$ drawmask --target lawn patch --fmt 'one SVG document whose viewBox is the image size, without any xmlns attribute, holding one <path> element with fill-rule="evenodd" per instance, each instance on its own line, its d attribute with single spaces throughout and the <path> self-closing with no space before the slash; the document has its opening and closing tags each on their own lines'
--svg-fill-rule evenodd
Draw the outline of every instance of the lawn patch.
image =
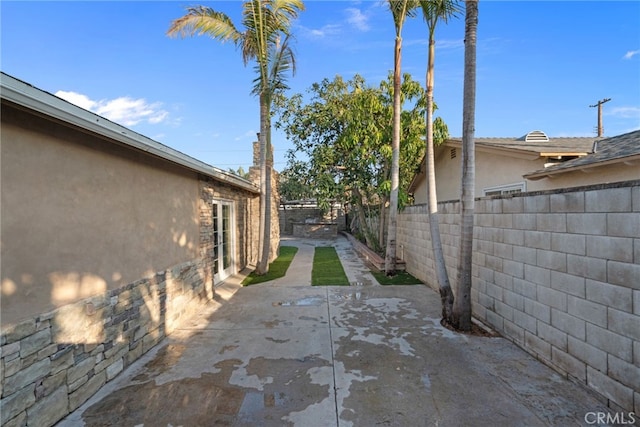
<svg viewBox="0 0 640 427">
<path fill-rule="evenodd" d="M 277 279 L 285 276 L 287 269 L 288 271 L 289 266 L 298 250 L 298 247 L 286 246 L 281 246 L 279 252 L 279 256 L 270 264 L 268 273 L 264 275 L 258 275 L 253 272 L 243 280 L 242 285 L 245 286 L 261 283 Z"/>
<path fill-rule="evenodd" d="M 397 271 L 395 275 L 389 278 L 384 272 L 372 271 L 372 274 L 381 285 L 410 285 L 423 284 L 423 282 L 404 271 Z"/>
<path fill-rule="evenodd" d="M 349 286 L 348 278 L 345 273 L 339 258 L 334 247 L 328 247 L 316 247 L 315 249 L 312 272 L 312 280 L 311 282 L 313 286 Z"/>
</svg>

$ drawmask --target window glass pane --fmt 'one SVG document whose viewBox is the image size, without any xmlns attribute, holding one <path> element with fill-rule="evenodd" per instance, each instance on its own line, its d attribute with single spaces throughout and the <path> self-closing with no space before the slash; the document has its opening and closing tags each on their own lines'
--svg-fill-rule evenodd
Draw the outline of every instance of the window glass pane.
<svg viewBox="0 0 640 427">
<path fill-rule="evenodd" d="M 218 239 L 219 235 L 219 223 L 218 204 L 214 203 L 212 207 L 213 237 L 212 235 L 213 247 L 214 274 L 219 274 L 219 243 Z"/>
<path fill-rule="evenodd" d="M 230 243 L 230 206 L 226 205 L 222 205 L 222 236 L 223 258 L 223 269 L 229 268 L 231 264 Z"/>
</svg>

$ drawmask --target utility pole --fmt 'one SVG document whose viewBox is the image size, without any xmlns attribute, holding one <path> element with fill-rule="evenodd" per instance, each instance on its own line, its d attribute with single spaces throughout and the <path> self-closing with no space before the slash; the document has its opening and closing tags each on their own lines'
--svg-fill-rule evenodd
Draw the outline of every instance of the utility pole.
<svg viewBox="0 0 640 427">
<path fill-rule="evenodd" d="M 588 106 L 591 107 L 598 107 L 598 116 L 597 135 L 598 137 L 602 137 L 604 133 L 604 130 L 602 120 L 602 105 L 607 102 L 611 100 L 611 98 L 607 98 L 599 101 L 596 104 Z"/>
</svg>

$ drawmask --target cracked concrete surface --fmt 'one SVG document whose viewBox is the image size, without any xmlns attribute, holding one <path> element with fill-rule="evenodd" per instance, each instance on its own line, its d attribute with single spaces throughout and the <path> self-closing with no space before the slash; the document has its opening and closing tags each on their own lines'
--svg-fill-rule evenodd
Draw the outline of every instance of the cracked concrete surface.
<svg viewBox="0 0 640 427">
<path fill-rule="evenodd" d="M 439 295 L 425 286 L 380 287 L 343 237 L 329 243 L 335 245 L 350 280 L 363 286 L 339 287 L 309 287 L 313 246 L 328 244 L 309 240 L 283 240 L 282 245 L 295 245 L 300 248 L 285 278 L 245 288 L 238 286 L 240 278 L 230 280 L 218 289 L 217 302 L 140 359 L 65 420 L 58 426 L 305 426 L 387 426 L 583 425 L 586 412 L 606 411 L 605 405 L 586 389 L 567 380 L 504 339 L 456 334 L 439 324 Z"/>
</svg>

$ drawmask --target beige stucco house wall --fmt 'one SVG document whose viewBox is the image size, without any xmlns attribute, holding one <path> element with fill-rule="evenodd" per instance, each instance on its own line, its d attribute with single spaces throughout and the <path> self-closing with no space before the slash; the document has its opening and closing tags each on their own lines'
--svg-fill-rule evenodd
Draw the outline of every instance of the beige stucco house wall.
<svg viewBox="0 0 640 427">
<path fill-rule="evenodd" d="M 544 183 L 528 183 L 522 176 L 525 171 L 533 171 L 544 167 L 544 160 L 530 155 L 513 153 L 506 154 L 487 151 L 477 147 L 476 154 L 476 181 L 475 192 L 478 197 L 483 195 L 484 191 L 507 185 L 525 185 L 524 191 L 534 191 L 543 188 L 534 188 L 538 186 L 544 187 Z M 437 148 L 435 157 L 436 171 L 437 195 L 439 201 L 456 200 L 460 198 L 461 166 L 461 148 L 453 146 L 445 145 Z M 412 190 L 416 204 L 426 203 L 427 197 L 427 183 L 422 172 L 415 181 Z"/>
<path fill-rule="evenodd" d="M 2 106 L 2 314 L 3 326 L 75 301 L 102 293 L 199 256 L 198 178 L 196 173 L 161 160 L 45 119 L 7 105 Z"/>
<path fill-rule="evenodd" d="M 1 73 L 1 139 L 0 292 L 0 388 L 1 398 L 0 425 L 52 425 L 82 404 L 101 387 L 171 333 L 179 324 L 215 301 L 216 286 L 226 278 L 258 261 L 259 185 L 254 182 L 226 173 L 7 75 Z M 274 216 L 271 229 L 274 241 L 269 259 L 277 257 L 278 217 Z M 277 213 L 277 196 L 273 208 Z"/>
<path fill-rule="evenodd" d="M 232 202 L 236 216 L 234 233 L 234 272 L 257 260 L 257 244 L 246 244 L 257 239 L 253 225 L 258 222 L 258 191 L 255 185 L 192 160 L 198 165 L 211 172 L 209 176 L 191 168 L 68 123 L 63 122 L 3 99 L 2 110 L 2 273 L 2 326 L 6 327 L 28 317 L 123 286 L 138 279 L 202 255 L 201 202 L 202 182 L 210 182 L 211 198 Z M 54 100 L 70 111 L 94 116 L 108 127 L 118 126 L 61 100 Z"/>
</svg>

